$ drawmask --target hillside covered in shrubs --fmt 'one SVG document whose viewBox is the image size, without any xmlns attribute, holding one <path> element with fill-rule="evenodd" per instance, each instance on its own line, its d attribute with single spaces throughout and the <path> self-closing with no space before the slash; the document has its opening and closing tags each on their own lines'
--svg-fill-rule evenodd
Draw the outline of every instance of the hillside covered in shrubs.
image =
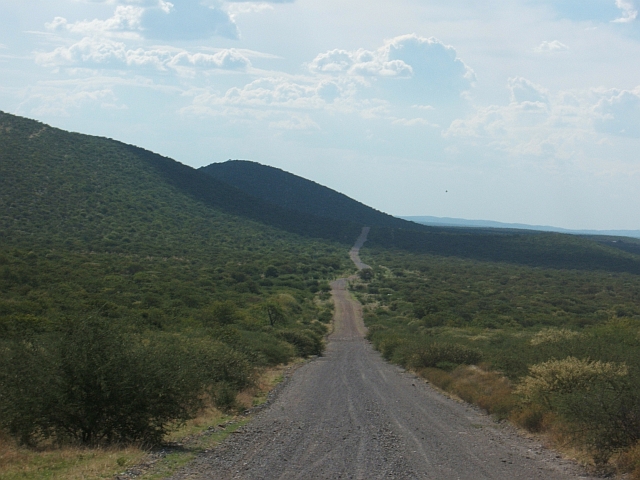
<svg viewBox="0 0 640 480">
<path fill-rule="evenodd" d="M 0 113 L 0 429 L 31 445 L 51 437 L 59 442 L 106 443 L 129 441 L 158 442 L 170 427 L 192 416 L 208 401 L 224 409 L 234 409 L 235 393 L 250 384 L 260 368 L 320 353 L 331 316 L 328 280 L 348 270 L 347 244 L 321 238 L 345 236 L 350 244 L 360 230 L 347 225 L 325 224 L 283 213 L 279 207 L 257 203 L 240 191 L 174 161 L 115 141 L 61 131 L 31 120 Z"/>
</svg>

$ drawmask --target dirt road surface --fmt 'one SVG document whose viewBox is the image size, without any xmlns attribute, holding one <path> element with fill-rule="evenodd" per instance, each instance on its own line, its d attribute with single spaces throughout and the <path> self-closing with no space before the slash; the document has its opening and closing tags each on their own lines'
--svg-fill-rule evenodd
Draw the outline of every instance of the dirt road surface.
<svg viewBox="0 0 640 480">
<path fill-rule="evenodd" d="M 258 414 L 255 419 L 213 450 L 199 457 L 176 474 L 172 479 L 383 479 L 502 479 L 550 480 L 588 478 L 576 465 L 561 458 L 535 441 L 521 437 L 509 425 L 496 423 L 473 407 L 447 398 L 413 375 L 384 361 L 363 338 L 365 332 L 360 304 L 349 295 L 346 278 L 332 283 L 335 306 L 335 327 L 325 354 L 299 368 L 284 386 L 272 405 Z M 357 257 L 360 245 L 350 252 Z"/>
<path fill-rule="evenodd" d="M 349 253 L 350 258 L 359 270 L 370 268 L 369 266 L 363 263 L 360 259 L 359 255 L 359 251 L 367 240 L 367 237 L 371 227 L 364 227 L 354 246 L 351 249 Z"/>
</svg>

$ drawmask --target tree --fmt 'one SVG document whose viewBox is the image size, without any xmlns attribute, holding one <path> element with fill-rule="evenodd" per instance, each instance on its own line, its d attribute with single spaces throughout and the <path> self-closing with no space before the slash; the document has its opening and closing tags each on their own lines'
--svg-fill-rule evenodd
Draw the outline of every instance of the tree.
<svg viewBox="0 0 640 480">
<path fill-rule="evenodd" d="M 241 384 L 246 374 L 243 359 L 230 353 L 179 341 L 173 337 L 145 339 L 127 334 L 104 318 L 84 320 L 70 320 L 58 331 L 9 344 L 0 357 L 0 425 L 24 444 L 34 444 L 44 438 L 88 444 L 134 442 L 157 443 L 161 441 L 169 426 L 189 419 L 201 408 L 203 395 L 211 384 Z M 200 367 L 205 364 L 218 366 L 212 373 Z M 236 375 L 234 364 L 241 366 L 241 375 Z"/>
<path fill-rule="evenodd" d="M 358 271 L 358 274 L 361 279 L 366 282 L 372 280 L 374 276 L 374 271 L 370 268 L 365 268 Z"/>
<path fill-rule="evenodd" d="M 285 320 L 285 316 L 284 311 L 281 305 L 273 300 L 269 300 L 271 301 L 266 302 L 264 308 L 268 318 L 269 322 L 272 327 L 277 323 L 281 323 Z"/>
<path fill-rule="evenodd" d="M 205 323 L 213 323 L 223 325 L 227 325 L 235 323 L 238 318 L 238 313 L 237 306 L 232 301 L 226 300 L 228 301 L 219 301 L 215 302 L 204 312 L 203 317 Z"/>
</svg>

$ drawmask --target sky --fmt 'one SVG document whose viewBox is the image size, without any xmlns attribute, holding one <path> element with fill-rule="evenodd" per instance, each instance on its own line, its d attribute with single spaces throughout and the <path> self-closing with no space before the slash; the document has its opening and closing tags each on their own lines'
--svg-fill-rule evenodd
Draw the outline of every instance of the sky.
<svg viewBox="0 0 640 480">
<path fill-rule="evenodd" d="M 327 186 L 392 215 L 425 215 L 534 224 L 577 229 L 640 229 L 640 0 L 322 0 L 223 1 L 203 0 L 2 0 L 0 7 L 0 109 L 68 130 L 107 137 L 140 146 L 195 167 L 232 159 L 246 159 L 281 168 Z"/>
</svg>

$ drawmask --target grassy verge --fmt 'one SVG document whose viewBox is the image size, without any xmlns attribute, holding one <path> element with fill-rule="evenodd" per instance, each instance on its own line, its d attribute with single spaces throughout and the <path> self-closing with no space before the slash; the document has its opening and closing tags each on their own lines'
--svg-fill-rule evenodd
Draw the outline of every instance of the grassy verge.
<svg viewBox="0 0 640 480">
<path fill-rule="evenodd" d="M 34 450 L 18 447 L 10 440 L 3 438 L 0 442 L 0 479 L 4 480 L 25 479 L 60 479 L 69 480 L 110 478 L 127 467 L 141 461 L 147 453 L 137 447 L 99 449 L 69 447 L 59 448 L 51 447 Z"/>
<path fill-rule="evenodd" d="M 160 479 L 170 475 L 201 453 L 214 447 L 250 420 L 250 416 L 235 416 L 226 414 L 214 408 L 207 408 L 196 417 L 167 435 L 165 447 L 150 451 L 135 446 L 100 448 L 77 447 L 46 445 L 36 449 L 18 446 L 11 438 L 0 438 L 0 480 L 49 480 L 111 479 L 125 472 L 136 474 L 136 478 L 147 480 Z M 237 409 L 241 411 L 265 403 L 271 390 L 284 380 L 288 368 L 294 368 L 303 361 L 299 360 L 291 365 L 274 367 L 263 371 L 254 386 L 241 392 L 237 397 Z"/>
</svg>

